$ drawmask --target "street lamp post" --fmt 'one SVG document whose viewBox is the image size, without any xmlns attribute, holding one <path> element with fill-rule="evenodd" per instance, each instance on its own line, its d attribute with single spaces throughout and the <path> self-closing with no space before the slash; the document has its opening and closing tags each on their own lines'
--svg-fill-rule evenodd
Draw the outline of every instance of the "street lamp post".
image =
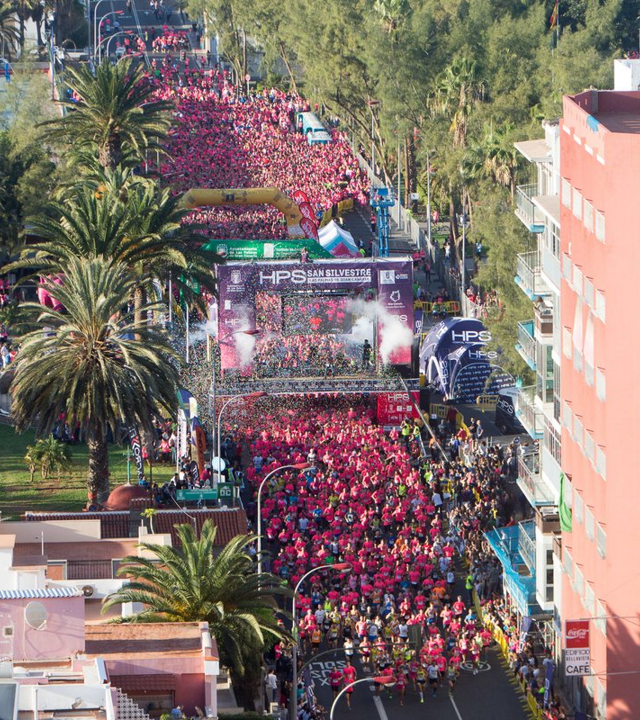
<svg viewBox="0 0 640 720">
<path fill-rule="evenodd" d="M 94 26 L 93 39 L 89 36 L 89 50 L 93 49 L 94 60 L 97 50 L 97 45 L 96 47 L 97 37 L 97 33 L 96 22 L 98 14 L 98 9 L 101 3 L 106 0 L 98 0 L 93 10 L 94 14 L 93 22 Z M 86 0 L 87 4 L 88 17 L 89 25 L 89 34 L 91 34 L 91 4 L 92 0 Z"/>
<path fill-rule="evenodd" d="M 97 51 L 98 34 L 98 30 L 104 19 L 111 15 L 119 15 L 123 14 L 123 10 L 118 10 L 112 11 L 106 13 L 101 17 L 98 23 L 97 16 L 97 12 L 94 21 L 94 56 Z M 97 5 L 96 8 L 97 11 Z"/>
<path fill-rule="evenodd" d="M 261 502 L 262 490 L 266 482 L 275 474 L 287 469 L 294 469 L 302 471 L 312 466 L 310 463 L 299 463 L 281 466 L 269 472 L 262 480 L 258 490 L 257 499 L 257 514 L 258 558 L 257 571 L 259 575 L 262 573 L 262 530 L 261 507 Z"/>
<path fill-rule="evenodd" d="M 116 33 L 110 36 L 104 38 L 99 42 L 97 47 L 98 53 L 98 64 L 100 64 L 102 56 L 102 45 L 106 40 L 106 53 L 108 57 L 109 51 L 109 44 L 115 37 L 123 35 L 128 35 L 134 32 L 130 30 L 123 30 Z"/>
<path fill-rule="evenodd" d="M 212 447 L 215 448 L 220 446 L 216 444 L 216 439 L 215 435 L 216 431 L 216 361 L 215 354 L 211 351 L 212 371 L 212 378 L 210 394 L 211 404 L 211 409 L 213 417 L 212 438 Z M 252 336 L 259 334 L 259 330 L 255 329 L 256 330 L 238 330 L 230 332 L 217 342 L 218 346 L 225 344 L 227 339 L 237 334 L 242 334 Z M 210 334 L 207 337 L 207 347 L 209 350 L 210 344 Z"/>
<path fill-rule="evenodd" d="M 221 458 L 221 421 L 223 413 L 227 406 L 234 401 L 238 400 L 257 399 L 268 395 L 269 394 L 261 390 L 244 395 L 236 395 L 229 398 L 222 407 L 218 415 L 217 424 L 217 457 Z"/>
<path fill-rule="evenodd" d="M 352 566 L 348 563 L 338 563 L 334 564 L 327 564 L 316 567 L 309 571 L 300 579 L 295 587 L 293 594 L 292 607 L 292 616 L 294 641 L 292 651 L 293 670 L 292 685 L 291 710 L 291 716 L 292 720 L 297 720 L 297 686 L 298 682 L 297 671 L 298 649 L 298 638 L 296 614 L 296 597 L 303 582 L 311 575 L 323 569 L 329 569 L 342 573 L 351 572 Z"/>
<path fill-rule="evenodd" d="M 330 715 L 329 720 L 333 720 L 335 708 L 339 700 L 343 695 L 346 692 L 357 684 L 366 682 L 370 683 L 372 682 L 381 685 L 388 685 L 396 682 L 396 677 L 386 675 L 382 676 L 367 677 L 356 680 L 354 682 L 347 685 L 340 691 L 333 701 L 330 710 Z"/>
</svg>

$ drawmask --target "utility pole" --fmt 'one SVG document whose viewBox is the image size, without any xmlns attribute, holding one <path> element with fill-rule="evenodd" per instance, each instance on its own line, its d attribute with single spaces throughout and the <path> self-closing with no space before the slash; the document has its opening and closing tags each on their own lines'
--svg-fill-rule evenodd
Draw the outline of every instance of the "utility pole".
<svg viewBox="0 0 640 720">
<path fill-rule="evenodd" d="M 466 288 L 466 227 L 467 221 L 466 214 L 463 209 L 461 217 L 461 222 L 463 231 L 462 250 L 461 286 L 461 300 L 465 296 Z"/>
<path fill-rule="evenodd" d="M 431 215 L 431 185 L 430 178 L 431 174 L 430 161 L 430 156 L 427 152 L 427 234 L 428 238 L 429 252 L 431 252 L 432 248 L 432 238 Z"/>
</svg>

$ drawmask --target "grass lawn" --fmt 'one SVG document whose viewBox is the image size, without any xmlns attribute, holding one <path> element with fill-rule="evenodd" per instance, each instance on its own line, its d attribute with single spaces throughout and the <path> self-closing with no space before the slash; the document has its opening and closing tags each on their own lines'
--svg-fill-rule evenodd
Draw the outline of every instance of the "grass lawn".
<svg viewBox="0 0 640 720">
<path fill-rule="evenodd" d="M 71 472 L 63 475 L 59 482 L 55 475 L 43 481 L 38 470 L 31 484 L 28 469 L 23 459 L 28 445 L 35 443 L 34 431 L 29 431 L 18 435 L 11 426 L 0 424 L 0 509 L 3 519 L 19 519 L 20 515 L 26 511 L 81 511 L 87 501 L 86 476 L 88 461 L 87 447 L 83 444 L 72 446 L 72 465 Z M 110 460 L 111 488 L 127 482 L 127 460 L 125 448 L 111 446 L 109 454 Z M 161 484 L 169 479 L 175 470 L 172 466 L 153 466 L 153 480 Z M 136 482 L 136 472 L 135 465 L 132 459 L 130 469 L 132 482 Z M 146 476 L 150 476 L 146 466 Z"/>
</svg>

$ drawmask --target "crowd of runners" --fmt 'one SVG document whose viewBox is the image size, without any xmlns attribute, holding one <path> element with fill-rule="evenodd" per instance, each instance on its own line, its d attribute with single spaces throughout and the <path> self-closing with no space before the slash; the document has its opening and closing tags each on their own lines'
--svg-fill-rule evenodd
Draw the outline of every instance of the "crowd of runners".
<svg viewBox="0 0 640 720">
<path fill-rule="evenodd" d="M 310 145 L 303 134 L 297 131 L 297 112 L 311 110 L 309 103 L 298 95 L 274 89 L 251 93 L 247 96 L 238 93 L 227 71 L 190 67 L 188 57 L 183 64 L 169 53 L 161 60 L 154 60 L 152 80 L 158 86 L 158 96 L 176 102 L 175 122 L 167 148 L 168 152 L 159 169 L 163 180 L 181 192 L 195 187 L 212 188 L 260 187 L 275 186 L 289 194 L 301 189 L 307 194 L 315 211 L 320 212 L 347 198 L 363 205 L 367 202 L 368 183 L 358 164 L 344 133 L 333 129 L 331 143 Z M 200 209 L 192 214 L 193 219 L 206 225 L 209 237 L 229 239 L 234 238 L 271 239 L 288 237 L 282 214 L 273 208 L 225 207 Z"/>
<path fill-rule="evenodd" d="M 275 473 L 261 495 L 262 528 L 271 545 L 272 559 L 264 561 L 270 570 L 295 586 L 305 572 L 325 564 L 348 563 L 350 573 L 320 570 L 301 586 L 297 601 L 297 629 L 304 657 L 316 654 L 320 646 L 344 650 L 347 663 L 343 670 L 334 669 L 329 679 L 335 694 L 351 682 L 356 669 L 351 661 L 357 655 L 365 671 L 395 678 L 394 686 L 384 686 L 403 703 L 411 696 L 421 703 L 444 688 L 453 694 L 461 668 L 475 675 L 492 640 L 491 632 L 479 622 L 473 600 L 474 589 L 483 597 L 497 597 L 501 587 L 499 562 L 493 558 L 490 567 L 476 556 L 482 546 L 482 532 L 508 516 L 511 500 L 505 490 L 503 450 L 487 447 L 469 434 L 461 439 L 465 451 L 453 459 L 437 454 L 427 460 L 423 454 L 419 431 L 408 420 L 400 431 L 386 432 L 375 423 L 375 413 L 366 399 L 346 406 L 346 399 L 328 398 L 299 402 L 294 417 L 283 407 L 261 416 L 260 430 L 246 427 L 241 431 L 250 444 L 252 461 L 246 475 L 255 490 L 265 474 L 284 464 L 309 462 L 309 470 Z M 302 706 L 309 699 L 302 683 L 298 689 Z M 284 681 L 282 701 L 289 695 Z M 249 505 L 251 517 L 256 505 Z"/>
</svg>

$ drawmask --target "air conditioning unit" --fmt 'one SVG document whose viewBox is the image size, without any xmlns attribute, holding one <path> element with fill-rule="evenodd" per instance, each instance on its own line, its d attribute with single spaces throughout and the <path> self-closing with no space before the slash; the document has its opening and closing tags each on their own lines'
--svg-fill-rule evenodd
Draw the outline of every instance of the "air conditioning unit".
<svg viewBox="0 0 640 720">
<path fill-rule="evenodd" d="M 86 597 L 90 597 L 94 594 L 95 590 L 93 586 L 89 585 L 86 585 L 82 587 L 82 589 L 83 595 Z"/>
</svg>

